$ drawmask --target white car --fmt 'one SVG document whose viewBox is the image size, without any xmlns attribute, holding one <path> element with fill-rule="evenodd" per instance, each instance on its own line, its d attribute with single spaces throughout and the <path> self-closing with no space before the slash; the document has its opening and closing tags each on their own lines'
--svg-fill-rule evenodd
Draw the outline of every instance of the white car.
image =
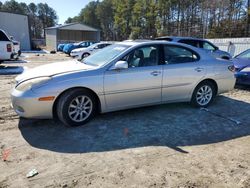
<svg viewBox="0 0 250 188">
<path fill-rule="evenodd" d="M 12 41 L 9 37 L 4 31 L 0 29 L 0 63 L 4 61 L 5 60 L 9 60 L 13 58 L 16 58 L 17 57 L 17 53 L 15 51 L 14 45 Z"/>
<path fill-rule="evenodd" d="M 80 48 L 72 50 L 70 54 L 71 56 L 78 59 L 79 60 L 81 60 L 87 57 L 91 54 L 103 48 L 112 44 L 114 43 L 110 42 L 99 42 L 101 43 L 97 43 L 90 46 L 86 48 Z"/>
</svg>

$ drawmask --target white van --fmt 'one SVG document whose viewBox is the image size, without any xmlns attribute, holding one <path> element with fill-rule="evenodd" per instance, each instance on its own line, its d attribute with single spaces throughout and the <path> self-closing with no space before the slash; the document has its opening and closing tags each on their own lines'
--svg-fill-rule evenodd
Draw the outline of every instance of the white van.
<svg viewBox="0 0 250 188">
<path fill-rule="evenodd" d="M 13 58 L 17 58 L 17 53 L 15 51 L 14 45 L 12 41 L 4 31 L 0 29 L 0 63 L 4 61 L 4 60 L 8 60 Z"/>
</svg>

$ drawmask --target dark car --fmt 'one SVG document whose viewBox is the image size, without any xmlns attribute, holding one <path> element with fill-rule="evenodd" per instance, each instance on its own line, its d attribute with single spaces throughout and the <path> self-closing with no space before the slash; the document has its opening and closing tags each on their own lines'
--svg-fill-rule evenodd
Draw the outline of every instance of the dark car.
<svg viewBox="0 0 250 188">
<path fill-rule="evenodd" d="M 235 69 L 235 76 L 237 80 L 236 81 L 237 84 L 246 85 L 250 85 L 250 49 L 247 50 L 234 57 L 233 60 L 234 65 Z"/>
<path fill-rule="evenodd" d="M 224 59 L 228 60 L 232 58 L 230 54 L 227 52 L 221 50 L 216 46 L 210 42 L 204 39 L 189 37 L 175 37 L 165 36 L 163 37 L 159 37 L 154 40 L 165 40 L 171 42 L 175 42 L 187 44 L 198 48 L 201 48 L 208 52 L 211 52 L 213 56 Z"/>
</svg>

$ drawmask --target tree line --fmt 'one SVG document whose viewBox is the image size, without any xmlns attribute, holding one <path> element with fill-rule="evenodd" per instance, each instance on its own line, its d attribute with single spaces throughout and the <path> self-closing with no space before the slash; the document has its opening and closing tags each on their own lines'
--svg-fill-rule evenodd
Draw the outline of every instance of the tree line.
<svg viewBox="0 0 250 188">
<path fill-rule="evenodd" d="M 103 40 L 118 40 L 142 38 L 153 38 L 157 36 L 171 35 L 199 37 L 206 38 L 239 37 L 250 37 L 250 0 L 103 0 L 101 1 L 92 1 L 80 11 L 79 15 L 67 19 L 65 23 L 81 22 L 100 29 Z"/>
<path fill-rule="evenodd" d="M 37 3 L 39 4 L 32 3 L 28 4 L 24 3 L 23 2 L 19 3 L 14 0 L 10 0 L 3 3 L 0 0 L 0 11 L 4 11 L 13 13 L 22 14 L 28 15 L 30 23 L 30 27 L 31 33 L 32 38 L 39 38 L 37 39 L 44 37 L 44 28 L 53 26 L 57 24 L 58 17 L 55 10 L 53 8 L 49 7 L 47 3 Z"/>
</svg>

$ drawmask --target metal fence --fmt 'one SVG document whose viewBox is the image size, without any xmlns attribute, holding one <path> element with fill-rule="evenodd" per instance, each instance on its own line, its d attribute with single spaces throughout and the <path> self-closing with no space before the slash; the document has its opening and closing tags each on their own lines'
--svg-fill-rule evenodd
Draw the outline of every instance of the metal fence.
<svg viewBox="0 0 250 188">
<path fill-rule="evenodd" d="M 233 56 L 237 55 L 242 52 L 250 48 L 250 38 L 226 38 L 224 39 L 207 39 L 211 42 L 220 48 L 220 49 L 228 52 Z"/>
</svg>

